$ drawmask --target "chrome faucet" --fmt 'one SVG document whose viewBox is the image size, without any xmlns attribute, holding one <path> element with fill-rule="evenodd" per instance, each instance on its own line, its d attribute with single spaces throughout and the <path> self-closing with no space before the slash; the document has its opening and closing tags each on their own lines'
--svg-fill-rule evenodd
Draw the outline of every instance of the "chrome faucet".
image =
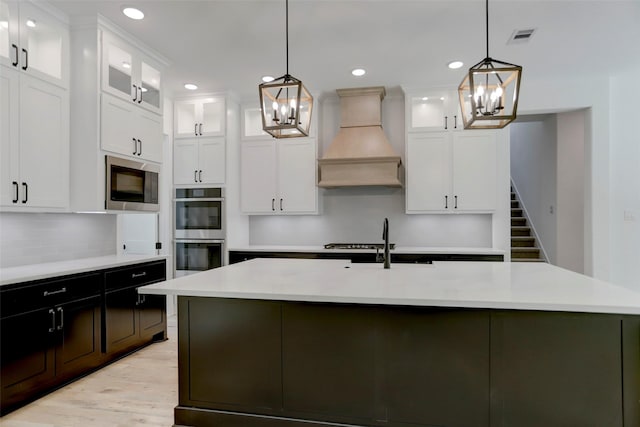
<svg viewBox="0 0 640 427">
<path fill-rule="evenodd" d="M 383 260 L 384 264 L 384 269 L 390 269 L 390 257 L 389 234 L 389 223 L 388 218 L 385 218 L 383 225 L 383 233 L 382 237 L 384 240 L 384 256 Z"/>
</svg>

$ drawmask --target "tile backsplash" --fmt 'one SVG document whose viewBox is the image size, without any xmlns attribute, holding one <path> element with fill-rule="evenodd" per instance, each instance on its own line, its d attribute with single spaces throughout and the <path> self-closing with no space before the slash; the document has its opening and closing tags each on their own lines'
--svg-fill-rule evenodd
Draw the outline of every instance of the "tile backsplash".
<svg viewBox="0 0 640 427">
<path fill-rule="evenodd" d="M 0 268 L 101 256 L 116 254 L 117 224 L 117 216 L 110 214 L 70 214 L 32 213 L 0 213 Z"/>
</svg>

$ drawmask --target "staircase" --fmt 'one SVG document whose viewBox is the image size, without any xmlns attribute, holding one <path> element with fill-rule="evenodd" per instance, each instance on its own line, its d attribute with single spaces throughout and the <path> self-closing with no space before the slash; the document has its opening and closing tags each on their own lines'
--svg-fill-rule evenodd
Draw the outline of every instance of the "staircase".
<svg viewBox="0 0 640 427">
<path fill-rule="evenodd" d="M 516 195 L 512 187 L 511 192 L 511 262 L 545 262 L 540 254 L 540 250 L 537 246 L 536 239 L 532 234 L 531 229 L 528 225 L 528 221 L 524 214 Z"/>
</svg>

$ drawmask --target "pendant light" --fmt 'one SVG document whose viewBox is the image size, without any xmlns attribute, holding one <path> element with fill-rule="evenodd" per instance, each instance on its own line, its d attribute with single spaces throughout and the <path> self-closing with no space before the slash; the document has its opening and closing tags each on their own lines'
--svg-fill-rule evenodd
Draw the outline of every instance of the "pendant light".
<svg viewBox="0 0 640 427">
<path fill-rule="evenodd" d="M 267 83 L 260 84 L 259 89 L 263 130 L 277 138 L 287 138 L 308 136 L 313 104 L 313 98 L 304 86 L 302 82 L 289 74 L 288 59 L 289 44 L 288 39 L 288 0 L 286 0 L 286 74 Z"/>
<path fill-rule="evenodd" d="M 504 127 L 516 118 L 517 107 L 522 69 L 520 66 L 492 59 L 489 55 L 489 23 L 488 0 L 486 0 L 486 58 L 470 68 L 468 73 L 460 84 L 458 89 L 460 105 L 465 129 L 498 129 Z"/>
</svg>

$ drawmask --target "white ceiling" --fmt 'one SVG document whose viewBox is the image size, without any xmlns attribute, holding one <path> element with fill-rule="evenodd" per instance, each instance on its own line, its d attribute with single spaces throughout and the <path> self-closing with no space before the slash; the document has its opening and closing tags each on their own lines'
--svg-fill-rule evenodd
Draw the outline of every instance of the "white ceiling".
<svg viewBox="0 0 640 427">
<path fill-rule="evenodd" d="M 459 84 L 467 68 L 485 58 L 485 1 L 479 0 L 289 0 L 289 72 L 316 94 L 327 93 L 339 88 L 382 85 L 392 92 L 400 86 L 423 87 Z M 285 73 L 285 0 L 53 0 L 49 2 L 69 15 L 73 24 L 75 17 L 99 13 L 172 61 L 165 74 L 165 90 L 169 96 L 192 94 L 181 86 L 186 82 L 198 83 L 200 93 L 232 90 L 243 98 L 257 96 L 261 76 L 267 74 L 279 77 Z M 523 66 L 523 85 L 530 79 L 545 79 L 559 74 L 612 73 L 617 69 L 640 66 L 640 0 L 551 0 L 490 0 L 490 57 Z M 535 28 L 536 32 L 529 42 L 522 44 L 506 44 L 514 30 Z M 142 9 L 146 16 L 142 21 L 131 21 L 120 12 L 125 4 Z M 445 65 L 454 58 L 465 62 L 463 69 L 450 71 Z M 355 67 L 365 68 L 368 74 L 357 79 L 349 73 Z"/>
</svg>

